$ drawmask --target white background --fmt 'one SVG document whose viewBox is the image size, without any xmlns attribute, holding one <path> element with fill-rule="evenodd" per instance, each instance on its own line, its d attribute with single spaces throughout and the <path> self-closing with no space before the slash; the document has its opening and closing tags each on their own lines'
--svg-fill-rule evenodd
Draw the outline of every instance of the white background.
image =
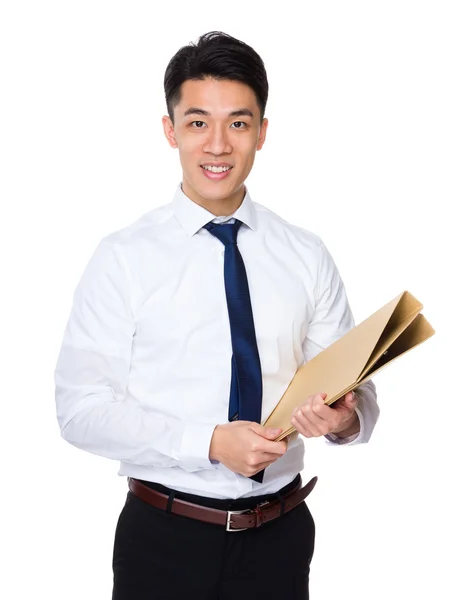
<svg viewBox="0 0 458 600">
<path fill-rule="evenodd" d="M 413 0 L 290 2 L 230 2 L 56 1 L 26 2 L 6 0 L 0 8 L 1 280 L 1 534 L 2 554 L 0 596 L 5 599 L 52 598 L 99 600 L 111 597 L 111 555 L 115 524 L 126 495 L 126 481 L 117 476 L 117 464 L 75 449 L 60 439 L 55 415 L 53 372 L 77 280 L 100 238 L 171 199 L 180 176 L 177 154 L 167 146 L 160 127 L 165 108 L 162 84 L 165 67 L 176 50 L 209 30 L 220 29 L 251 44 L 265 60 L 271 89 L 266 116 L 270 119 L 267 141 L 247 182 L 252 196 L 287 219 L 318 233 L 329 247 L 343 276 L 357 323 L 406 288 L 424 302 L 424 313 L 437 330 L 436 336 L 376 376 L 382 415 L 369 445 L 333 449 L 320 440 L 307 442 L 305 478 L 319 474 L 319 484 L 308 501 L 317 523 L 316 555 L 312 563 L 311 594 L 312 600 L 453 599 L 458 597 L 456 580 L 457 492 L 457 358 L 456 234 L 458 107 L 457 78 L 457 20 L 454 2 Z"/>
</svg>

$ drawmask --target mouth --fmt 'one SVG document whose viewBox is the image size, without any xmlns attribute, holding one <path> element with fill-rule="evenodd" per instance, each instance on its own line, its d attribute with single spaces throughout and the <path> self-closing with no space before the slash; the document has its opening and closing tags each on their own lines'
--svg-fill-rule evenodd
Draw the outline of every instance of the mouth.
<svg viewBox="0 0 458 600">
<path fill-rule="evenodd" d="M 207 165 L 203 164 L 205 165 L 200 165 L 201 170 L 202 169 L 204 176 L 211 180 L 215 181 L 219 181 L 228 177 L 233 168 L 232 166 L 226 164 L 214 165 Z"/>
</svg>

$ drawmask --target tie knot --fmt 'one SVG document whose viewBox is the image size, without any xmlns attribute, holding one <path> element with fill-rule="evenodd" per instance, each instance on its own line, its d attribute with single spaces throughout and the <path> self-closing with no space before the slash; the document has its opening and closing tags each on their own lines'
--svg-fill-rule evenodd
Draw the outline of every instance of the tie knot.
<svg viewBox="0 0 458 600">
<path fill-rule="evenodd" d="M 218 224 L 211 222 L 205 225 L 204 228 L 208 230 L 211 234 L 218 238 L 225 246 L 231 245 L 237 243 L 237 235 L 240 228 L 242 224 L 238 219 L 233 223 L 224 223 Z"/>
</svg>

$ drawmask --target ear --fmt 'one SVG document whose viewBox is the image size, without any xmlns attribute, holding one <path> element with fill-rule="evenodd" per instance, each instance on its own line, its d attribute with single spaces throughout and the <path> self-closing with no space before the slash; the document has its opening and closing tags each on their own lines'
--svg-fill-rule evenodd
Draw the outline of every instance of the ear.
<svg viewBox="0 0 458 600">
<path fill-rule="evenodd" d="M 174 126 L 169 116 L 166 115 L 162 117 L 162 122 L 165 136 L 169 144 L 173 148 L 179 148 L 176 140 Z"/>
<path fill-rule="evenodd" d="M 261 127 L 258 140 L 257 146 L 256 150 L 261 150 L 264 144 L 266 136 L 268 124 L 268 119 L 264 118 Z"/>
</svg>

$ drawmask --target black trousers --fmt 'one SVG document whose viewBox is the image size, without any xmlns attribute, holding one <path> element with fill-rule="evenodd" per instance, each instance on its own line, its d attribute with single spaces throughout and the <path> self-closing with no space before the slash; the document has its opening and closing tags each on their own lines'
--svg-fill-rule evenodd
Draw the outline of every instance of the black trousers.
<svg viewBox="0 0 458 600">
<path fill-rule="evenodd" d="M 121 512 L 116 528 L 113 557 L 114 586 L 112 600 L 308 600 L 309 569 L 314 549 L 315 527 L 313 518 L 305 502 L 277 519 L 258 528 L 237 532 L 227 532 L 223 527 L 172 514 L 149 505 L 128 492 L 126 502 Z M 259 496 L 255 499 L 217 500 L 177 492 L 175 497 L 215 508 L 227 510 L 244 510 L 265 499 L 276 498 L 275 494 Z M 160 485 L 142 482 L 160 491 L 170 493 L 168 489 Z M 293 487 L 293 482 L 280 491 L 284 493 Z"/>
</svg>

